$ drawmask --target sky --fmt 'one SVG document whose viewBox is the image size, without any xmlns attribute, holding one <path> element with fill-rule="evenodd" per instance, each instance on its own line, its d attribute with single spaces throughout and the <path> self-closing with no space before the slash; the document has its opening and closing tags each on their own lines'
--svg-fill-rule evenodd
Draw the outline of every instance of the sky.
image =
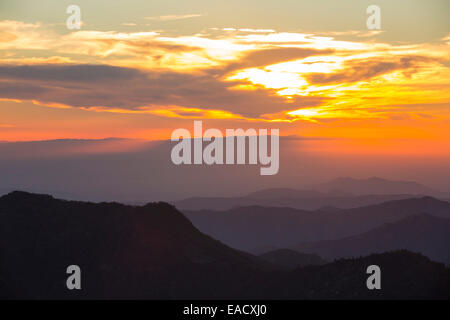
<svg viewBox="0 0 450 320">
<path fill-rule="evenodd" d="M 309 151 L 331 155 L 354 154 L 362 159 L 368 156 L 409 157 L 431 161 L 450 159 L 450 21 L 448 17 L 450 2 L 446 0 L 349 1 L 319 0 L 310 1 L 288 0 L 209 1 L 179 0 L 149 1 L 125 1 L 1 0 L 0 5 L 0 141 L 26 141 L 64 139 L 100 139 L 110 137 L 149 139 L 170 139 L 171 132 L 177 128 L 192 128 L 193 120 L 203 120 L 205 128 L 280 128 L 280 135 L 304 137 Z M 366 25 L 368 6 L 374 4 L 381 8 L 381 30 L 369 30 Z M 69 30 L 66 25 L 68 5 L 78 5 L 81 10 L 82 28 Z"/>
</svg>

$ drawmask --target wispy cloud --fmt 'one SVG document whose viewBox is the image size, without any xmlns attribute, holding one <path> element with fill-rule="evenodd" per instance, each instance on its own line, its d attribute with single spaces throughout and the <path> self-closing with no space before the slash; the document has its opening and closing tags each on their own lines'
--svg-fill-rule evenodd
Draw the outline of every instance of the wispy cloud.
<svg viewBox="0 0 450 320">
<path fill-rule="evenodd" d="M 186 14 L 182 15 L 164 15 L 158 16 L 146 17 L 146 19 L 151 20 L 164 21 L 168 21 L 181 20 L 195 18 L 203 16 L 203 14 Z"/>
<path fill-rule="evenodd" d="M 307 33 L 279 32 L 269 29 L 233 29 L 233 32 L 217 29 L 214 36 L 203 34 L 176 36 L 153 31 L 130 32 L 83 30 L 62 35 L 41 24 L 27 24 L 16 21 L 1 21 L 0 46 L 8 55 L 0 55 L 0 98 L 37 101 L 52 106 L 69 106 L 98 111 L 149 113 L 172 117 L 207 117 L 279 121 L 342 119 L 391 118 L 414 103 L 422 103 L 422 109 L 414 112 L 424 112 L 433 105 L 450 101 L 448 86 L 450 75 L 447 38 L 435 43 L 409 44 L 392 44 L 362 37 L 356 32 L 351 32 L 354 40 L 339 40 L 339 36 Z M 150 17 L 168 21 L 200 15 Z M 42 56 L 34 56 L 38 51 Z"/>
<path fill-rule="evenodd" d="M 226 82 L 216 79 L 209 74 L 193 74 L 170 71 L 143 71 L 135 69 L 102 65 L 73 65 L 57 64 L 55 65 L 34 65 L 26 66 L 0 65 L 0 97 L 8 99 L 33 100 L 52 106 L 69 106 L 90 109 L 97 111 L 107 111 L 127 113 L 151 113 L 168 116 L 193 115 L 207 115 L 213 118 L 230 118 L 235 117 L 258 118 L 260 114 L 284 110 L 284 99 L 265 90 L 229 90 L 234 83 Z M 323 98 L 305 97 L 297 97 L 296 106 L 315 106 L 320 104 Z M 165 108 L 168 112 L 161 112 Z"/>
</svg>

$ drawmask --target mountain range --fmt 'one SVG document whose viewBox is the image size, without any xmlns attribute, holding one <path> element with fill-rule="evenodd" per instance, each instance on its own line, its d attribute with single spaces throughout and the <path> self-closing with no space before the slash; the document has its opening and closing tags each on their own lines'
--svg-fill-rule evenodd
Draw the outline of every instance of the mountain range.
<svg viewBox="0 0 450 320">
<path fill-rule="evenodd" d="M 406 181 L 390 180 L 377 177 L 372 177 L 365 179 L 357 179 L 350 177 L 338 177 L 326 183 L 316 186 L 316 190 L 327 192 L 335 191 L 357 195 L 376 194 L 382 195 L 389 194 L 405 194 L 428 195 L 434 195 L 438 191 L 413 181 Z"/>
<path fill-rule="evenodd" d="M 267 189 L 260 192 L 253 193 L 243 197 L 194 197 L 174 202 L 173 203 L 176 207 L 182 210 L 228 210 L 240 207 L 252 206 L 273 207 L 287 207 L 306 210 L 329 210 L 334 208 L 339 209 L 344 209 L 353 208 L 371 205 L 393 200 L 409 199 L 418 196 L 409 194 L 363 195 L 352 195 L 341 193 L 324 193 L 315 191 L 288 189 L 281 188 L 279 189 Z M 276 196 L 279 192 L 280 196 Z"/>
<path fill-rule="evenodd" d="M 223 211 L 205 210 L 194 211 L 182 210 L 199 230 L 233 247 L 245 250 L 250 250 L 261 247 L 278 248 L 291 248 L 299 243 L 326 240 L 333 240 L 356 235 L 369 231 L 386 223 L 394 222 L 415 214 L 427 213 L 433 216 L 450 219 L 450 203 L 430 197 L 415 198 L 391 201 L 373 205 L 349 209 L 333 210 L 323 210 L 309 211 L 284 207 L 265 207 L 257 206 L 241 207 Z"/>
<path fill-rule="evenodd" d="M 151 203 L 141 206 L 133 206 L 116 203 L 95 203 L 59 200 L 47 195 L 13 192 L 0 198 L 0 297 L 10 299 L 103 299 L 107 298 L 136 299 L 259 299 L 380 299 L 429 298 L 450 299 L 450 270 L 442 264 L 434 262 L 419 254 L 401 251 L 372 255 L 363 258 L 339 260 L 329 264 L 302 267 L 289 271 L 263 259 L 231 248 L 200 232 L 174 207 L 166 203 Z M 368 290 L 366 286 L 367 267 L 372 264 L 378 264 L 382 271 L 382 290 Z M 67 269 L 68 265 L 77 265 L 82 269 L 82 290 L 70 290 L 66 289 Z"/>
<path fill-rule="evenodd" d="M 311 253 L 310 254 L 298 252 L 294 250 L 286 249 L 279 249 L 277 250 L 270 251 L 259 255 L 259 259 L 260 258 L 269 262 L 275 265 L 278 265 L 287 269 L 295 269 L 299 267 L 309 266 L 314 265 L 322 265 L 327 262 L 317 254 Z"/>
<path fill-rule="evenodd" d="M 406 249 L 415 252 L 419 252 L 435 261 L 443 262 L 450 266 L 450 219 L 439 218 L 428 214 L 418 214 L 405 217 L 404 219 L 392 223 L 388 223 L 364 233 L 354 236 L 336 240 L 327 240 L 301 244 L 294 248 L 300 252 L 318 254 L 328 260 L 336 259 L 346 257 L 355 257 L 362 256 L 373 253 L 379 253 L 401 249 Z"/>
<path fill-rule="evenodd" d="M 323 184 L 313 186 L 309 189 L 275 188 L 265 189 L 250 193 L 241 197 L 193 197 L 173 202 L 178 208 L 186 210 L 199 210 L 203 209 L 220 210 L 229 210 L 237 207 L 250 206 L 281 207 L 288 207 L 307 210 L 316 210 L 324 208 L 339 208 L 343 209 L 361 207 L 388 201 L 406 199 L 416 197 L 436 195 L 445 197 L 446 195 L 416 182 L 388 180 L 376 177 L 365 179 L 357 179 L 345 177 L 340 177 Z"/>
</svg>

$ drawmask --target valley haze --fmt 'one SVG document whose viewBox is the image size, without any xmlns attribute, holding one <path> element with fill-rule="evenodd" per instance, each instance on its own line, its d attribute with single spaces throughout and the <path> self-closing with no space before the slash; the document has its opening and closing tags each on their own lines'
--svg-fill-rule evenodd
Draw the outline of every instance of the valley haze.
<svg viewBox="0 0 450 320">
<path fill-rule="evenodd" d="M 178 166 L 173 164 L 170 158 L 173 142 L 163 140 L 153 141 L 114 138 L 96 140 L 68 139 L 44 141 L 34 141 L 6 142 L 0 143 L 0 192 L 4 193 L 15 190 L 24 190 L 41 193 L 49 193 L 60 197 L 77 200 L 104 201 L 118 201 L 130 203 L 144 203 L 150 201 L 178 201 L 193 197 L 241 197 L 262 189 L 284 188 L 298 190 L 310 190 L 326 193 L 331 197 L 337 196 L 341 197 L 357 195 L 404 194 L 409 195 L 420 194 L 449 198 L 450 162 L 440 162 L 434 166 L 425 165 L 421 163 L 411 163 L 407 168 L 403 164 L 404 159 L 371 159 L 354 161 L 353 156 L 339 158 L 313 153 L 305 146 L 305 139 L 298 137 L 280 137 L 280 170 L 276 176 L 260 176 L 258 165 L 234 165 L 212 166 L 204 165 Z M 383 179 L 369 177 L 376 175 L 398 181 L 383 184 Z M 350 176 L 361 176 L 357 181 L 350 178 L 334 179 L 338 176 Z M 417 177 L 423 185 L 411 182 L 403 182 Z M 336 186 L 325 183 L 333 180 Z M 335 193 L 339 187 L 342 192 Z M 289 198 L 289 191 L 284 197 Z"/>
</svg>

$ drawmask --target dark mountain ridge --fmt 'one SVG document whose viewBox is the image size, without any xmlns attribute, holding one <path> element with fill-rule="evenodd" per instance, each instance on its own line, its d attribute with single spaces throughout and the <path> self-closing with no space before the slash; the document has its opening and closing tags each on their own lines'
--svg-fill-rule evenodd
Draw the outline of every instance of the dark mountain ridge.
<svg viewBox="0 0 450 320">
<path fill-rule="evenodd" d="M 274 278 L 269 278 L 261 285 L 263 286 L 257 294 L 256 298 L 294 299 L 291 297 L 301 297 L 305 299 L 417 299 L 431 299 L 429 292 L 439 299 L 448 299 L 450 282 L 449 269 L 442 264 L 432 264 L 428 258 L 416 253 L 402 250 L 349 259 L 341 259 L 331 263 L 319 266 L 307 266 Z M 376 265 L 380 267 L 381 273 L 381 290 L 368 290 L 366 286 L 367 275 L 366 270 L 369 265 Z"/>
<path fill-rule="evenodd" d="M 290 208 L 253 206 L 236 208 L 225 211 L 202 210 L 198 211 L 182 210 L 198 229 L 233 247 L 245 250 L 250 250 L 264 246 L 275 248 L 282 248 L 291 247 L 302 242 L 306 242 L 337 239 L 362 233 L 386 223 L 397 221 L 414 214 L 427 213 L 437 217 L 450 218 L 450 203 L 430 197 L 423 197 L 400 200 L 396 200 L 370 206 L 341 210 L 327 210 L 309 211 Z"/>
<path fill-rule="evenodd" d="M 377 253 L 401 249 L 406 249 L 410 251 L 420 253 L 435 261 L 438 261 L 450 265 L 450 219 L 439 218 L 428 214 L 418 214 L 406 217 L 402 220 L 386 224 L 369 231 L 356 236 L 335 240 L 322 241 L 300 244 L 294 248 L 300 252 L 311 253 L 316 253 L 330 260 L 339 258 L 363 256 L 368 254 Z"/>
<path fill-rule="evenodd" d="M 274 264 L 279 265 L 287 269 L 295 269 L 299 267 L 309 266 L 314 265 L 322 265 L 326 263 L 326 261 L 316 254 L 312 253 L 308 254 L 299 252 L 294 250 L 286 249 L 279 249 L 264 253 L 259 255 L 259 259 L 260 258 Z"/>
<path fill-rule="evenodd" d="M 359 195 L 368 194 L 403 194 L 432 195 L 436 194 L 436 190 L 430 188 L 414 181 L 406 181 L 392 180 L 376 177 L 372 177 L 364 179 L 357 179 L 349 177 L 339 177 L 316 187 L 316 190 L 328 192 L 337 191 Z"/>
<path fill-rule="evenodd" d="M 288 196 L 278 197 L 272 196 L 264 197 L 260 194 L 256 197 L 244 196 L 246 197 L 195 197 L 173 202 L 174 205 L 182 210 L 228 210 L 239 207 L 248 206 L 281 207 L 288 207 L 305 210 L 317 210 L 326 207 L 333 207 L 342 209 L 346 209 L 377 204 L 387 201 L 409 199 L 417 196 L 409 194 L 381 195 L 362 195 L 358 196 L 352 195 L 342 195 L 319 193 L 313 197 L 312 193 L 308 196 L 304 195 L 296 197 L 286 197 Z"/>
<path fill-rule="evenodd" d="M 310 189 L 272 188 L 259 190 L 240 197 L 193 197 L 174 202 L 177 207 L 183 210 L 199 210 L 203 209 L 216 210 L 228 210 L 237 207 L 256 205 L 270 207 L 289 207 L 306 210 L 317 210 L 323 207 L 333 207 L 345 209 L 367 206 L 389 201 L 413 198 L 419 198 L 425 196 L 433 196 L 444 197 L 448 195 L 418 183 L 410 181 L 401 181 L 389 180 L 376 177 L 365 179 L 357 179 L 346 177 L 340 177 L 323 184 L 310 187 Z"/>
<path fill-rule="evenodd" d="M 131 299 L 238 299 L 249 298 L 280 299 L 331 299 L 436 298 L 445 299 L 450 297 L 450 270 L 422 256 L 403 251 L 387 253 L 358 259 L 344 260 L 321 266 L 304 267 L 291 272 L 279 271 L 271 264 L 257 257 L 230 248 L 198 231 L 178 210 L 166 203 L 153 203 L 142 206 L 131 206 L 114 203 L 91 203 L 59 200 L 47 195 L 38 195 L 21 192 L 14 192 L 0 198 L 0 297 L 10 299 Z M 379 264 L 383 271 L 383 290 L 371 291 L 366 288 L 366 269 L 369 264 Z M 80 266 L 82 273 L 82 290 L 67 290 L 66 285 L 66 267 L 74 264 Z"/>
<path fill-rule="evenodd" d="M 252 278 L 256 271 L 269 271 L 274 267 L 246 253 L 234 250 L 201 233 L 174 207 L 166 203 L 151 203 L 141 207 L 124 205 L 116 203 L 92 203 L 58 200 L 50 196 L 14 192 L 0 198 L 0 277 L 8 280 L 10 289 L 8 296 L 49 298 L 74 296 L 64 288 L 67 266 L 74 264 L 82 267 L 86 288 L 77 294 L 81 297 L 131 297 L 195 297 L 199 294 L 210 296 L 233 295 L 242 282 Z M 214 277 L 217 272 L 234 274 L 233 281 L 218 279 L 208 281 L 208 277 Z M 152 284 L 143 287 L 144 282 Z M 217 284 L 221 290 L 215 289 Z"/>
</svg>

